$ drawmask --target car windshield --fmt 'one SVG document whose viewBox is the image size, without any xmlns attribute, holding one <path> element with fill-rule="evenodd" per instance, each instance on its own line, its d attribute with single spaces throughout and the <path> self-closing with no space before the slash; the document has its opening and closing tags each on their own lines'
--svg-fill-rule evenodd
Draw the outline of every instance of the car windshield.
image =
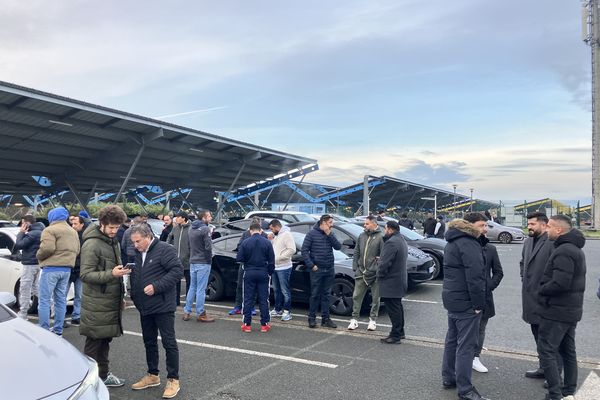
<svg viewBox="0 0 600 400">
<path fill-rule="evenodd" d="M 295 214 L 295 218 L 296 217 L 298 221 L 303 222 L 314 222 L 315 220 L 314 218 L 307 214 Z"/>
<path fill-rule="evenodd" d="M 400 232 L 403 236 L 409 240 L 413 241 L 416 240 L 420 240 L 424 239 L 424 237 L 418 233 L 402 226 L 400 226 Z"/>
<path fill-rule="evenodd" d="M 0 323 L 14 318 L 14 316 L 4 308 L 5 307 L 0 306 Z"/>
<path fill-rule="evenodd" d="M 364 227 L 354 224 L 337 224 L 338 227 L 346 231 L 352 236 L 356 237 L 357 238 L 360 234 L 364 232 Z M 334 224 L 335 228 L 336 224 Z"/>
</svg>

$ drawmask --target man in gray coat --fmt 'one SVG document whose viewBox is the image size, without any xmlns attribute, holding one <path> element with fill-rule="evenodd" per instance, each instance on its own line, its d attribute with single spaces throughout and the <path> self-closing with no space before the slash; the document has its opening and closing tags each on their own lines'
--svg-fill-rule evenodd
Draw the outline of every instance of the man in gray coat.
<svg viewBox="0 0 600 400">
<path fill-rule="evenodd" d="M 184 211 L 179 211 L 175 217 L 175 223 L 167 238 L 167 242 L 175 247 L 178 257 L 183 265 L 186 284 L 186 298 L 190 287 L 190 254 L 189 235 L 188 235 L 190 227 L 189 218 L 188 214 Z M 176 304 L 180 306 L 181 280 L 177 285 L 177 295 Z"/>
<path fill-rule="evenodd" d="M 392 328 L 388 337 L 380 339 L 382 342 L 388 344 L 399 344 L 405 338 L 404 325 L 404 313 L 402 303 L 402 299 L 406 294 L 408 285 L 407 266 L 408 247 L 404 238 L 399 232 L 400 228 L 398 223 L 394 221 L 389 221 L 386 223 L 384 243 L 377 273 L 377 279 L 379 286 L 379 293 L 386 306 L 392 324 Z"/>
<path fill-rule="evenodd" d="M 522 317 L 525 322 L 530 324 L 532 333 L 537 347 L 538 341 L 538 334 L 540 319 L 538 312 L 538 293 L 541 279 L 547 262 L 554 249 L 554 243 L 548 238 L 547 229 L 548 218 L 544 213 L 538 212 L 534 212 L 527 215 L 529 236 L 525 241 L 522 252 L 522 258 L 520 262 L 520 270 L 522 281 L 522 302 L 523 312 Z M 540 365 L 537 369 L 526 371 L 525 376 L 529 378 L 538 379 L 544 379 L 544 372 Z"/>
<path fill-rule="evenodd" d="M 359 235 L 353 255 L 353 268 L 355 275 L 355 282 L 353 296 L 353 311 L 348 330 L 355 330 L 358 326 L 358 321 L 364 298 L 370 287 L 372 299 L 370 314 L 370 318 L 367 330 L 372 331 L 376 330 L 376 322 L 380 308 L 379 287 L 376 277 L 379 258 L 381 254 L 383 246 L 383 233 L 379 227 L 375 216 L 368 216 L 364 224 L 365 231 Z"/>
</svg>

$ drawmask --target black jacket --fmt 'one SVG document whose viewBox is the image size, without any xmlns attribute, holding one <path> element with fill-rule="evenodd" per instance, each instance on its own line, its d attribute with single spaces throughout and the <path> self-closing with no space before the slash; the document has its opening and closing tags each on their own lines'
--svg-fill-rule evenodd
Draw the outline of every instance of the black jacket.
<svg viewBox="0 0 600 400">
<path fill-rule="evenodd" d="M 447 244 L 444 251 L 444 274 L 442 295 L 444 307 L 450 312 L 465 312 L 471 310 L 485 310 L 486 296 L 485 258 L 482 247 L 478 240 L 479 233 L 471 223 L 461 219 L 455 219 L 449 223 L 446 235 Z"/>
<path fill-rule="evenodd" d="M 160 241 L 166 242 L 173 228 L 173 224 L 172 223 L 163 228 L 163 229 L 161 232 L 160 237 Z"/>
<path fill-rule="evenodd" d="M 554 242 L 549 239 L 546 233 L 538 238 L 536 243 L 532 237 L 526 238 L 522 252 L 522 258 L 520 264 L 522 283 L 522 319 L 529 324 L 537 325 L 541 322 L 538 313 L 538 294 L 540 282 L 547 262 L 555 248 Z"/>
<path fill-rule="evenodd" d="M 499 285 L 503 278 L 503 271 L 496 247 L 493 245 L 489 244 L 489 240 L 484 236 L 480 236 L 479 240 L 484 250 L 486 262 L 486 268 L 485 273 L 487 282 L 486 293 L 486 303 L 482 318 L 490 319 L 495 315 L 495 306 L 493 296 L 493 292 Z"/>
<path fill-rule="evenodd" d="M 22 250 L 22 265 L 35 265 L 39 264 L 36 254 L 40 246 L 41 234 L 45 227 L 43 223 L 39 222 L 36 222 L 30 225 L 29 230 L 25 233 L 19 232 L 15 243 L 14 250 Z"/>
<path fill-rule="evenodd" d="M 333 249 L 337 250 L 341 250 L 341 245 L 333 232 L 328 235 L 316 224 L 308 233 L 305 237 L 302 245 L 301 252 L 306 266 L 309 270 L 316 264 L 320 268 L 334 268 L 334 258 Z"/>
<path fill-rule="evenodd" d="M 398 222 L 400 226 L 402 226 L 408 229 L 413 230 L 414 228 L 414 224 L 412 220 L 408 218 L 401 218 Z"/>
<path fill-rule="evenodd" d="M 440 228 L 438 230 L 437 234 L 435 234 L 435 237 L 438 238 L 443 239 L 445 235 L 446 227 L 446 225 L 444 221 L 440 220 L 438 220 L 440 224 Z M 437 225 L 438 221 L 437 223 L 436 221 L 436 227 Z M 434 231 L 435 233 L 435 229 L 434 227 Z"/>
<path fill-rule="evenodd" d="M 237 251 L 236 261 L 244 264 L 244 270 L 249 271 L 253 270 L 262 271 L 266 274 L 271 275 L 275 268 L 275 257 L 273 247 L 269 240 L 264 238 L 259 234 L 254 234 L 240 244 Z"/>
<path fill-rule="evenodd" d="M 545 319 L 569 323 L 575 323 L 581 320 L 583 308 L 583 300 L 585 288 L 586 262 L 582 249 L 585 244 L 585 238 L 579 230 L 573 229 L 567 233 L 560 236 L 554 241 L 555 250 L 550 257 L 547 263 L 540 283 L 539 294 L 539 315 Z"/>
<path fill-rule="evenodd" d="M 423 230 L 426 237 L 433 236 L 434 236 L 435 232 L 435 227 L 437 223 L 436 219 L 435 218 L 431 217 L 424 221 L 423 226 Z"/>
<path fill-rule="evenodd" d="M 403 298 L 406 294 L 408 285 L 407 266 L 408 247 L 405 240 L 401 234 L 397 233 L 389 237 L 384 237 L 384 243 L 377 271 L 377 280 L 379 284 L 379 295 L 383 298 Z"/>
<path fill-rule="evenodd" d="M 154 238 L 145 256 L 145 262 L 142 266 L 142 253 L 136 250 L 135 265 L 131 274 L 131 297 L 136 307 L 142 315 L 147 315 L 171 312 L 175 312 L 176 308 L 176 286 L 183 276 L 183 268 L 181 262 L 177 256 L 176 251 L 173 246 Z M 150 296 L 144 293 L 144 288 L 151 283 L 154 288 L 154 295 Z"/>
</svg>

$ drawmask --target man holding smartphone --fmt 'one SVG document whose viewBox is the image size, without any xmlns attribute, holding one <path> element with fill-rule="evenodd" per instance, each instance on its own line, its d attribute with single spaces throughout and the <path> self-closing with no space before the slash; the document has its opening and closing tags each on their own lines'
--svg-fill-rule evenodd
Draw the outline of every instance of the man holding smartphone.
<svg viewBox="0 0 600 400">
<path fill-rule="evenodd" d="M 30 306 L 31 296 L 38 296 L 38 291 L 40 268 L 36 255 L 40 246 L 41 234 L 45 227 L 41 222 L 36 222 L 34 215 L 25 215 L 22 219 L 19 233 L 15 243 L 15 250 L 22 250 L 22 258 L 23 270 L 20 281 L 19 301 L 20 307 L 18 315 L 23 319 L 27 319 L 27 313 Z"/>
<path fill-rule="evenodd" d="M 99 376 L 104 382 L 107 387 L 118 387 L 124 385 L 124 381 L 113 375 L 109 370 L 109 345 L 113 338 L 123 335 L 122 318 L 122 310 L 124 297 L 123 276 L 130 274 L 131 270 L 124 268 L 121 264 L 120 248 L 116 236 L 121 224 L 126 220 L 126 215 L 120 207 L 111 205 L 99 210 L 99 225 L 91 227 L 84 232 L 80 260 L 80 278 L 83 283 L 83 289 L 81 305 L 80 334 L 86 337 L 84 353 L 98 362 Z"/>
</svg>

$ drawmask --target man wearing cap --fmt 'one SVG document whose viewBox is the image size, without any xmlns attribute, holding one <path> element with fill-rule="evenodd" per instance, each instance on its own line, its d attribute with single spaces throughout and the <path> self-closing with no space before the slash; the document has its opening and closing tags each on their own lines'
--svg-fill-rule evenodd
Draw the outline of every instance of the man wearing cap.
<svg viewBox="0 0 600 400">
<path fill-rule="evenodd" d="M 167 242 L 175 247 L 178 257 L 183 265 L 186 284 L 186 297 L 190 287 L 190 256 L 189 233 L 190 226 L 188 214 L 184 211 L 180 211 L 176 214 L 175 223 L 167 238 Z M 177 287 L 177 305 L 180 305 L 181 287 L 181 282 L 178 282 Z"/>
<path fill-rule="evenodd" d="M 71 271 L 75 264 L 76 258 L 81 246 L 77 233 L 68 225 L 67 220 L 69 213 L 63 206 L 51 210 L 48 214 L 49 226 L 43 230 L 39 249 L 36 255 L 42 270 L 40 279 L 38 312 L 39 318 L 39 326 L 50 331 L 50 301 L 53 296 L 55 307 L 55 314 L 53 332 L 62 337 L 68 288 Z"/>
</svg>

